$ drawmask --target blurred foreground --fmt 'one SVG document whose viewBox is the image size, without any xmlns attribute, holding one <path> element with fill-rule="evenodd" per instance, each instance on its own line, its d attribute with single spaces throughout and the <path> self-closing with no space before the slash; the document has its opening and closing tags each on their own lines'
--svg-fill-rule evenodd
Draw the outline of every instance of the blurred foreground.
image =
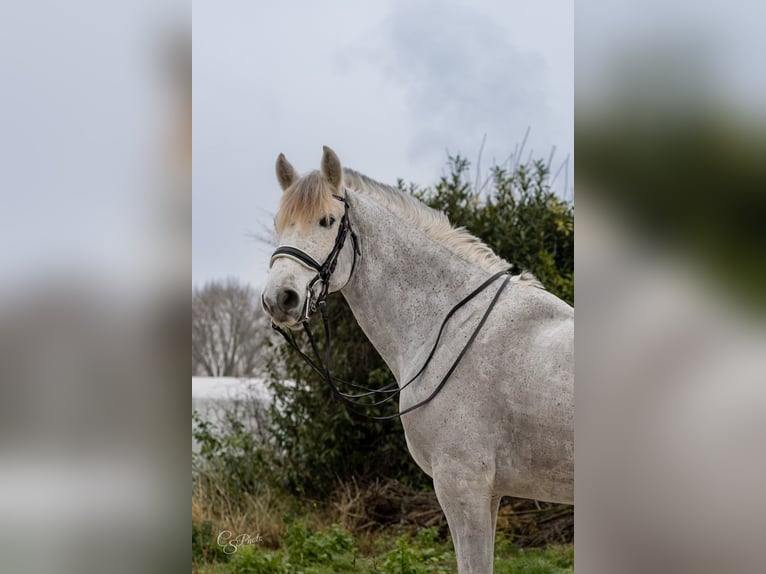
<svg viewBox="0 0 766 574">
<path fill-rule="evenodd" d="M 13 573 L 165 572 L 188 568 L 188 369 L 190 246 L 191 47 L 188 31 L 190 5 L 167 1 L 105 6 L 97 3 L 16 3 L 5 6 L 0 17 L 0 188 L 4 197 L 0 219 L 0 381 L 0 572 Z"/>
<path fill-rule="evenodd" d="M 766 305 L 766 228 L 762 222 L 766 200 L 766 116 L 755 103 L 764 101 L 763 70 L 763 37 L 755 22 L 762 22 L 764 7 L 681 3 L 670 7 L 652 2 L 605 6 L 578 5 L 576 102 L 577 198 L 576 290 L 578 298 L 576 412 L 577 571 L 589 574 L 664 572 L 764 572 L 762 546 L 766 529 L 766 507 L 762 493 L 766 478 L 766 333 L 763 322 Z"/>
</svg>

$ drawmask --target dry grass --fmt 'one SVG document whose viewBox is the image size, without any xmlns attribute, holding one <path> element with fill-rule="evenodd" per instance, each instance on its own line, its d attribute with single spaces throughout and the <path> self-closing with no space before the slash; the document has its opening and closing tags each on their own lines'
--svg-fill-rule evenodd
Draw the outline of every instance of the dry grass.
<svg viewBox="0 0 766 574">
<path fill-rule="evenodd" d="M 195 486 L 192 498 L 192 521 L 197 524 L 210 520 L 214 531 L 228 530 L 238 533 L 261 534 L 266 547 L 277 548 L 284 536 L 286 525 L 291 517 L 299 517 L 310 529 L 323 530 L 336 522 L 356 536 L 373 537 L 381 532 L 394 533 L 426 527 L 437 527 L 443 538 L 447 536 L 448 526 L 434 493 L 430 491 L 417 490 L 390 479 L 361 486 L 354 481 L 339 484 L 328 502 L 324 503 L 292 497 L 285 493 L 264 487 L 259 495 L 241 495 L 235 500 L 220 488 L 202 482 Z M 555 505 L 520 499 L 504 499 L 498 517 L 498 529 L 520 546 L 539 546 L 552 543 L 567 543 L 573 540 L 573 506 Z"/>
<path fill-rule="evenodd" d="M 192 494 L 192 522 L 198 524 L 208 521 L 213 525 L 213 531 L 229 530 L 234 533 L 260 534 L 263 538 L 265 547 L 277 548 L 285 530 L 285 517 L 292 511 L 290 501 L 285 495 L 280 496 L 270 489 L 265 489 L 257 495 L 239 495 L 235 500 L 221 489 L 202 484 L 195 485 Z"/>
<path fill-rule="evenodd" d="M 414 489 L 392 479 L 376 481 L 361 488 L 354 480 L 350 483 L 339 484 L 331 500 L 334 508 L 338 513 L 339 522 L 348 530 L 355 533 L 377 531 L 393 526 L 438 527 L 446 527 L 446 522 L 433 492 Z"/>
<path fill-rule="evenodd" d="M 511 538 L 515 544 L 521 547 L 537 547 L 552 544 L 564 544 L 572 542 L 574 538 L 574 507 L 569 505 L 537 502 L 532 500 L 507 498 L 502 501 L 498 515 L 497 530 Z"/>
<path fill-rule="evenodd" d="M 444 537 L 448 531 L 448 525 L 434 493 L 430 491 L 418 490 L 389 479 L 360 487 L 355 481 L 339 485 L 332 499 L 338 522 L 352 533 L 376 532 L 394 527 L 437 527 Z M 574 508 L 568 505 L 541 503 L 533 500 L 506 498 L 502 502 L 498 517 L 497 529 L 510 537 L 520 546 L 539 546 L 552 543 L 567 543 L 573 541 L 574 521 Z"/>
</svg>

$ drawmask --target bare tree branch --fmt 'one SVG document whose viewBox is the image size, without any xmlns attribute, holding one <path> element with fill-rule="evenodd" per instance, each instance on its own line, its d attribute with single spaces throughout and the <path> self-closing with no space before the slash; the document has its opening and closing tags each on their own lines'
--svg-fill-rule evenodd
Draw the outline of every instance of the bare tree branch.
<svg viewBox="0 0 766 574">
<path fill-rule="evenodd" d="M 192 307 L 192 364 L 194 375 L 250 377 L 259 374 L 263 361 L 264 345 L 269 334 L 267 318 L 261 308 L 257 294 L 252 287 L 239 283 L 235 278 L 222 281 L 213 281 L 193 290 Z"/>
</svg>

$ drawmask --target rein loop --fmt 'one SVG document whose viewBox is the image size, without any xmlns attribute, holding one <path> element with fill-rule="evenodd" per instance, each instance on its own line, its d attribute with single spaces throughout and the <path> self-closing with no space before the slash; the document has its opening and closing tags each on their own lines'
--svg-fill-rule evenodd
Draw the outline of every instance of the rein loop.
<svg viewBox="0 0 766 574">
<path fill-rule="evenodd" d="M 353 261 L 349 281 L 353 275 L 359 250 L 357 237 L 348 218 L 349 206 L 346 191 L 343 196 L 332 196 L 344 203 L 344 214 L 340 223 L 334 246 L 322 264 L 300 249 L 290 246 L 279 246 L 271 256 L 270 267 L 277 258 L 285 257 L 317 272 L 316 276 L 307 283 L 306 302 L 303 314 L 302 326 L 308 338 L 314 358 L 309 357 L 298 345 L 293 335 L 272 322 L 272 326 L 313 370 L 328 384 L 337 400 L 346 404 L 353 413 L 372 419 L 383 420 L 398 418 L 428 403 L 440 392 L 475 340 L 510 280 L 509 271 L 502 271 L 494 274 L 453 307 L 444 318 L 432 348 L 423 365 L 411 379 L 399 387 L 395 382 L 379 389 L 372 389 L 340 379 L 331 373 L 331 335 L 326 302 L 330 279 L 336 267 L 338 258 L 349 233 L 353 244 Z M 375 416 L 359 411 L 358 407 L 378 406 L 394 399 L 424 372 L 434 355 L 446 326 L 455 313 L 501 277 L 505 276 L 479 323 L 447 372 L 432 393 L 425 399 L 399 412 L 384 416 Z M 321 358 L 315 338 L 309 324 L 310 316 L 318 309 L 322 317 L 325 336 L 325 357 Z M 341 392 L 338 382 L 366 392 L 353 394 Z M 389 395 L 382 399 L 374 402 L 365 402 L 358 399 L 378 394 Z M 314 288 L 317 282 L 321 282 L 320 292 L 315 297 Z"/>
</svg>

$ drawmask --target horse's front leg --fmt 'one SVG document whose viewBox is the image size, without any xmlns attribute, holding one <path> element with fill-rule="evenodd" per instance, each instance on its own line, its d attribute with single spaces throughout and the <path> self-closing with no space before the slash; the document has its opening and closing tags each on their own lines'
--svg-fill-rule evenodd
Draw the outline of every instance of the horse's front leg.
<svg viewBox="0 0 766 574">
<path fill-rule="evenodd" d="M 455 473 L 453 468 L 453 473 L 446 472 L 441 475 L 434 473 L 434 487 L 439 502 L 446 516 L 455 549 L 459 574 L 491 574 L 493 570 L 494 538 L 495 521 L 500 498 L 493 495 L 489 484 L 481 478 L 462 477 Z"/>
</svg>

